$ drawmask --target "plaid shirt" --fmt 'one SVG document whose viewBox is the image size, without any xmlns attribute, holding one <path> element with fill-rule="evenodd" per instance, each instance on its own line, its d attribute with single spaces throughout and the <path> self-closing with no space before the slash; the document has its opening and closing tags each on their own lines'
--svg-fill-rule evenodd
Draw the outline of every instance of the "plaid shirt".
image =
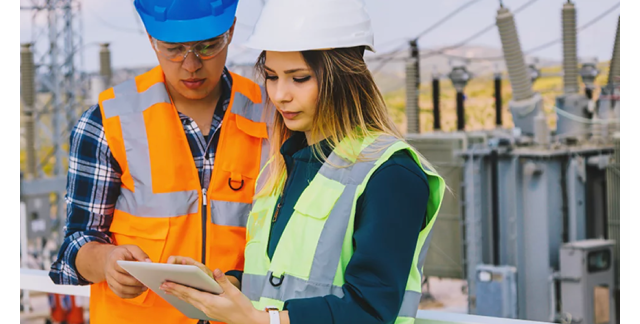
<svg viewBox="0 0 640 324">
<path fill-rule="evenodd" d="M 65 197 L 67 206 L 67 220 L 65 228 L 65 238 L 58 254 L 57 260 L 52 264 L 49 275 L 54 283 L 68 285 L 87 285 L 92 283 L 81 277 L 75 265 L 75 259 L 80 248 L 85 244 L 91 242 L 112 243 L 109 230 L 113 217 L 116 202 L 120 194 L 121 180 L 121 169 L 111 152 L 106 139 L 99 105 L 94 105 L 83 114 L 74 128 L 70 136 L 69 168 L 67 178 L 67 193 Z M 213 168 L 220 127 L 230 100 L 232 79 L 226 67 L 222 75 L 222 93 L 213 117 L 208 143 L 193 119 L 179 112 L 179 114 L 200 179 L 203 190 L 208 188 Z M 209 159 L 204 158 L 208 152 Z"/>
</svg>

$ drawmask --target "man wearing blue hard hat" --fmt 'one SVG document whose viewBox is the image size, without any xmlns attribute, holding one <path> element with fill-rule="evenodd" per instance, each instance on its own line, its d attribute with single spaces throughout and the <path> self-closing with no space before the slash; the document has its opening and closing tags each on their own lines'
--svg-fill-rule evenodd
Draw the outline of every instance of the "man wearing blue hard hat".
<svg viewBox="0 0 640 324">
<path fill-rule="evenodd" d="M 134 4 L 147 30 L 151 46 L 156 53 L 159 65 L 151 70 L 101 93 L 97 104 L 84 113 L 71 134 L 67 196 L 67 219 L 65 239 L 49 275 L 56 284 L 91 285 L 90 320 L 91 324 L 114 323 L 195 323 L 132 277 L 117 264 L 118 260 L 167 262 L 171 256 L 187 256 L 210 267 L 222 269 L 238 287 L 244 265 L 245 229 L 254 194 L 255 182 L 268 154 L 267 126 L 262 117 L 264 89 L 252 81 L 228 71 L 225 66 L 228 46 L 233 36 L 238 0 L 135 0 Z"/>
</svg>

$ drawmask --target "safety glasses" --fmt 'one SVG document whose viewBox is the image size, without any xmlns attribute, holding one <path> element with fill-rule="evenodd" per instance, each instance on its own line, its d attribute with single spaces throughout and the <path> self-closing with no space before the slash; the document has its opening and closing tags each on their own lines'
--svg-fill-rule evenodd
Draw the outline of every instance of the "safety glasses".
<svg viewBox="0 0 640 324">
<path fill-rule="evenodd" d="M 223 34 L 215 38 L 203 41 L 193 43 L 190 45 L 186 45 L 189 43 L 171 43 L 165 42 L 152 38 L 154 49 L 161 55 L 167 59 L 174 62 L 183 62 L 191 51 L 201 60 L 206 60 L 214 58 L 222 51 L 229 41 L 229 30 Z"/>
</svg>

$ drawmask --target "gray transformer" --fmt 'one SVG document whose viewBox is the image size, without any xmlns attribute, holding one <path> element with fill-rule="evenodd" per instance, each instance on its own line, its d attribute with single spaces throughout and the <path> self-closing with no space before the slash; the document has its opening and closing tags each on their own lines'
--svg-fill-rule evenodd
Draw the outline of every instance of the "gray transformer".
<svg viewBox="0 0 640 324">
<path fill-rule="evenodd" d="M 614 306 L 614 241 L 608 240 L 595 239 L 569 243 L 563 245 L 560 251 L 560 277 L 562 296 L 562 317 L 565 323 L 608 324 L 616 323 L 616 314 Z"/>
<path fill-rule="evenodd" d="M 431 276 L 462 279 L 466 277 L 462 230 L 463 227 L 460 206 L 458 201 L 462 183 L 464 159 L 454 153 L 470 146 L 486 143 L 489 136 L 486 132 L 473 133 L 469 132 L 432 132 L 434 133 L 412 134 L 407 135 L 407 142 L 413 146 L 433 164 L 436 169 L 444 178 L 451 192 L 447 191 L 444 196 L 443 203 L 433 230 L 433 235 L 424 265 L 424 276 Z"/>
<path fill-rule="evenodd" d="M 517 271 L 515 267 L 509 266 L 494 266 L 481 264 L 476 267 L 475 275 L 477 282 L 477 315 L 498 317 L 505 318 L 517 318 L 518 314 L 517 309 Z"/>
<path fill-rule="evenodd" d="M 560 249 L 563 243 L 606 235 L 606 164 L 613 150 L 613 145 L 595 145 L 587 143 L 573 146 L 559 145 L 550 147 L 532 146 L 516 146 L 509 140 L 495 140 L 491 142 L 503 144 L 464 150 L 461 154 L 465 159 L 463 175 L 464 182 L 461 196 L 464 224 L 464 239 L 466 268 L 469 290 L 469 313 L 480 314 L 478 297 L 483 293 L 480 289 L 476 271 L 478 265 L 511 266 L 517 269 L 517 318 L 529 320 L 554 322 L 558 319 L 560 291 L 556 278 L 560 269 Z"/>
</svg>

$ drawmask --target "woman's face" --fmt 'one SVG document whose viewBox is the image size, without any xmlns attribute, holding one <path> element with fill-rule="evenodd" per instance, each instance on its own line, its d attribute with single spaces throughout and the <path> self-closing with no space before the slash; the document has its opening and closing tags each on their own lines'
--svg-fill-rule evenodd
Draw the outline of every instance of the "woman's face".
<svg viewBox="0 0 640 324">
<path fill-rule="evenodd" d="M 266 89 L 271 100 L 281 115 L 287 128 L 293 131 L 305 132 L 307 139 L 312 128 L 313 118 L 316 112 L 318 93 L 318 84 L 317 79 L 313 71 L 309 68 L 300 52 L 281 52 L 267 51 L 265 61 Z"/>
</svg>

